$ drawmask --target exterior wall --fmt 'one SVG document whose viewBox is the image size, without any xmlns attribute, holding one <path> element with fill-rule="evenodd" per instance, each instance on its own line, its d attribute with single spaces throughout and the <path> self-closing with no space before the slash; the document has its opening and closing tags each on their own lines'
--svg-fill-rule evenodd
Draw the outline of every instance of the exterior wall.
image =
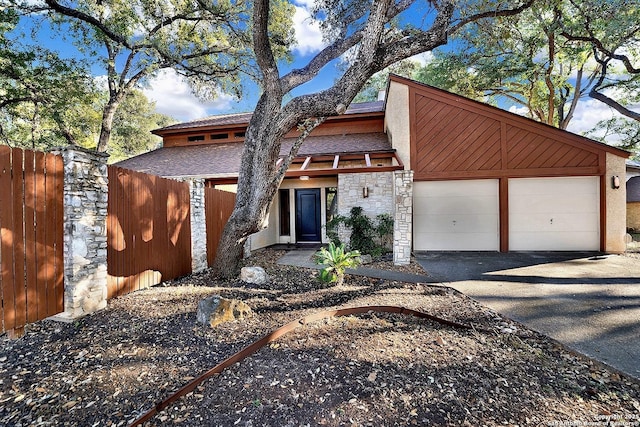
<svg viewBox="0 0 640 427">
<path fill-rule="evenodd" d="M 626 229 L 626 215 L 627 211 L 625 178 L 626 170 L 625 158 L 606 153 L 606 170 L 604 182 L 605 191 L 606 221 L 606 231 L 605 252 L 614 253 L 621 253 L 625 251 L 626 247 L 625 241 Z M 612 176 L 620 176 L 621 186 L 617 189 L 613 189 L 611 183 Z"/>
<path fill-rule="evenodd" d="M 410 263 L 412 246 L 412 236 L 413 198 L 413 171 L 396 171 L 394 174 L 394 191 L 395 195 L 394 200 L 395 210 L 394 215 L 393 254 L 394 264 L 399 265 L 406 265 Z"/>
<path fill-rule="evenodd" d="M 627 228 L 636 230 L 640 230 L 640 202 L 627 202 Z"/>
<path fill-rule="evenodd" d="M 348 216 L 352 207 L 359 206 L 363 208 L 363 214 L 373 218 L 379 214 L 388 214 L 395 217 L 394 196 L 394 172 L 378 173 L 339 174 L 338 179 L 338 214 Z M 350 235 L 349 230 L 339 229 L 339 237 L 341 241 L 345 242 L 349 240 Z M 368 188 L 368 197 L 365 198 L 363 194 L 363 188 Z"/>
<path fill-rule="evenodd" d="M 62 155 L 64 163 L 64 209 L 65 223 L 64 246 L 64 280 L 65 284 L 64 303 L 64 313 L 55 316 L 56 320 L 73 319 L 105 308 L 107 304 L 107 231 L 106 227 L 107 213 L 108 181 L 106 160 L 109 156 L 82 149 L 65 148 L 53 153 Z"/>
<path fill-rule="evenodd" d="M 406 170 L 410 169 L 410 138 L 409 87 L 398 82 L 390 81 L 386 104 L 385 129 L 392 147 L 397 150 L 398 156 L 402 161 Z"/>
<path fill-rule="evenodd" d="M 276 196 L 269 210 L 269 213 L 266 220 L 267 222 L 267 228 L 255 233 L 250 236 L 250 250 L 256 250 L 278 243 L 278 213 L 277 208 L 278 197 Z"/>
</svg>

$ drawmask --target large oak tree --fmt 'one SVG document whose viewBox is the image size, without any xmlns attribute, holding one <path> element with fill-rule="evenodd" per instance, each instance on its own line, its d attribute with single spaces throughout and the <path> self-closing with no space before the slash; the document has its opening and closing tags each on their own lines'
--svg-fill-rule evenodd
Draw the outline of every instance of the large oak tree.
<svg viewBox="0 0 640 427">
<path fill-rule="evenodd" d="M 58 24 L 61 38 L 67 34 L 85 57 L 102 66 L 106 77 L 108 95 L 102 107 L 101 129 L 96 148 L 100 152 L 107 151 L 117 111 L 127 96 L 162 69 L 172 68 L 188 78 L 201 96 L 212 98 L 222 91 L 238 93 L 240 72 L 251 74 L 252 59 L 250 45 L 250 32 L 247 22 L 247 3 L 243 1 L 173 0 L 138 0 L 116 1 L 88 0 L 2 0 L 14 8 L 32 16 L 47 17 L 46 23 Z M 291 25 L 291 6 L 285 0 L 272 0 L 273 12 L 269 24 L 269 34 L 274 38 L 274 55 L 281 57 L 286 56 L 286 49 L 293 40 Z"/>
<path fill-rule="evenodd" d="M 532 4 L 534 0 L 510 1 L 477 1 L 435 0 L 423 2 L 412 0 L 317 0 L 314 17 L 322 22 L 328 45 L 310 60 L 304 67 L 282 74 L 275 56 L 272 41 L 269 36 L 268 24 L 272 6 L 269 0 L 254 0 L 252 15 L 252 29 L 253 51 L 261 73 L 259 80 L 262 92 L 247 129 L 238 182 L 236 205 L 223 232 L 213 269 L 220 275 L 229 277 L 237 273 L 245 242 L 250 235 L 264 228 L 270 205 L 289 165 L 305 136 L 326 117 L 342 114 L 369 78 L 375 73 L 397 62 L 446 44 L 449 36 L 473 22 L 520 13 Z M 330 88 L 319 92 L 292 97 L 292 91 L 315 78 L 323 67 L 348 54 L 350 59 L 348 65 Z M 297 126 L 301 133 L 288 158 L 276 166 L 283 136 Z"/>
</svg>

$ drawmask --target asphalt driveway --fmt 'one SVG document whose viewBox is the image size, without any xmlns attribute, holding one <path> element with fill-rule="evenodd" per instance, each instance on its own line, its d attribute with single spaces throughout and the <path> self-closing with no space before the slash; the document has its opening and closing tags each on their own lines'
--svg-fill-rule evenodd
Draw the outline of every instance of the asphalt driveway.
<svg viewBox="0 0 640 427">
<path fill-rule="evenodd" d="M 460 291 L 499 312 L 563 343 L 571 348 L 607 364 L 640 380 L 640 259 L 621 255 L 606 255 L 590 253 L 500 253 L 468 252 L 417 253 L 416 259 L 432 277 Z"/>
</svg>

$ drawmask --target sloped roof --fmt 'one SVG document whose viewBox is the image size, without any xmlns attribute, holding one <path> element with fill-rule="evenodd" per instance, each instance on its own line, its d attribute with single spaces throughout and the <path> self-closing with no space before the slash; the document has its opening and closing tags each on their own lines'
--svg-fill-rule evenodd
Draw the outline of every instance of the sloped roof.
<svg viewBox="0 0 640 427">
<path fill-rule="evenodd" d="M 636 176 L 629 179 L 626 184 L 627 198 L 627 202 L 640 202 L 640 176 Z"/>
<path fill-rule="evenodd" d="M 211 116 L 188 122 L 180 123 L 154 130 L 153 133 L 157 134 L 161 134 L 166 132 L 206 127 L 231 126 L 248 124 L 253 114 L 252 112 L 239 113 Z M 365 114 L 384 111 L 384 101 L 374 101 L 370 102 L 352 104 L 345 112 L 344 115 Z"/>
<path fill-rule="evenodd" d="M 239 171 L 243 146 L 243 142 L 188 146 L 166 147 L 143 154 L 117 163 L 117 166 L 164 177 L 194 177 L 213 178 L 236 177 Z M 388 152 L 393 151 L 385 133 L 368 133 L 366 134 L 355 134 L 308 137 L 299 149 L 298 157 L 321 155 L 335 155 L 351 153 L 365 153 Z M 283 139 L 280 156 L 286 155 L 295 141 L 295 138 Z"/>
</svg>

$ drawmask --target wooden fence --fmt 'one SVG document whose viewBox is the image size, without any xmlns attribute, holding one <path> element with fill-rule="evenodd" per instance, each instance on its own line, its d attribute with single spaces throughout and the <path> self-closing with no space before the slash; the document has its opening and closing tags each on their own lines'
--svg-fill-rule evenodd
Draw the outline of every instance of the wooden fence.
<svg viewBox="0 0 640 427">
<path fill-rule="evenodd" d="M 160 282 L 191 273 L 191 237 L 189 184 L 120 168 L 112 165 L 108 167 L 109 189 L 107 227 L 107 248 L 108 298 L 124 294 L 160 283 Z"/>
<path fill-rule="evenodd" d="M 1 232 L 0 259 L 0 286 L 2 302 L 0 314 L 2 332 L 13 333 L 20 330 L 27 324 L 63 312 L 64 282 L 63 243 L 63 161 L 59 156 L 4 146 L 0 146 L 0 228 Z"/>
<path fill-rule="evenodd" d="M 234 207 L 235 201 L 235 193 L 228 192 L 206 187 L 205 190 L 205 210 L 206 220 L 207 242 L 207 260 L 209 265 L 213 264 L 218 247 L 219 240 L 223 229 Z"/>
<path fill-rule="evenodd" d="M 64 172 L 63 159 L 56 155 L 0 146 L 0 323 L 0 332 L 19 333 L 25 325 L 64 311 L 64 231 L 63 190 Z M 108 167 L 109 188 L 107 214 L 107 274 L 108 298 L 157 284 L 163 281 L 191 273 L 191 238 L 190 195 L 188 183 L 166 179 L 113 166 Z M 213 262 L 222 229 L 226 223 L 235 203 L 235 194 L 205 187 L 205 204 L 208 262 Z"/>
</svg>

